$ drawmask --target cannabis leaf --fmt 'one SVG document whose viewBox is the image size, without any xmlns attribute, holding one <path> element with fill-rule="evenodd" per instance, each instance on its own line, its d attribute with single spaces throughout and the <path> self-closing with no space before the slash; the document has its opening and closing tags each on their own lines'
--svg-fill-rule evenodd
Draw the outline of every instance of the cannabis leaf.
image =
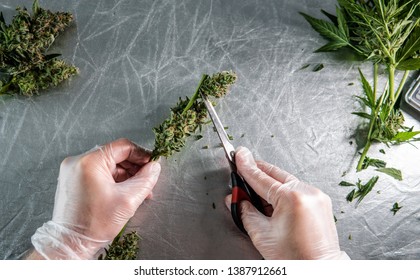
<svg viewBox="0 0 420 280">
<path fill-rule="evenodd" d="M 376 167 L 378 168 L 382 168 L 386 167 L 386 162 L 382 160 L 373 158 L 370 158 L 366 156 L 364 161 L 362 165 L 362 169 L 365 169 L 369 167 L 370 166 Z"/>
<path fill-rule="evenodd" d="M 332 23 L 328 22 L 324 20 L 317 19 L 306 14 L 301 12 L 300 14 L 304 16 L 306 20 L 310 23 L 312 27 L 324 37 L 330 41 L 330 42 L 320 48 L 316 50 L 316 52 L 333 51 L 348 45 L 349 41 L 348 35 L 349 33 L 347 25 L 342 14 L 339 15 L 338 18 L 337 27 Z"/>
<path fill-rule="evenodd" d="M 413 55 L 420 50 L 420 27 L 418 26 L 414 28 L 415 29 L 411 32 L 410 36 L 404 44 L 402 48 L 398 50 L 397 55 L 397 62 L 400 67 L 401 63 L 406 60 L 412 57 L 413 57 Z"/>
<path fill-rule="evenodd" d="M 358 198 L 356 205 L 360 204 L 360 203 L 363 199 L 373 188 L 377 182 L 379 178 L 378 176 L 373 176 L 366 184 L 362 184 L 360 180 L 360 178 L 356 184 L 357 188 L 358 189 L 354 189 L 346 196 L 347 201 L 351 202 L 355 199 Z"/>
<path fill-rule="evenodd" d="M 355 186 L 355 184 L 345 181 L 342 181 L 338 184 L 341 186 L 346 186 L 344 187 L 351 186 Z"/>
<path fill-rule="evenodd" d="M 384 173 L 392 177 L 397 180 L 401 181 L 403 178 L 402 179 L 402 174 L 400 170 L 393 168 L 377 168 L 376 171 Z"/>
<path fill-rule="evenodd" d="M 399 132 L 395 135 L 393 137 L 391 140 L 396 142 L 399 143 L 408 141 L 414 137 L 415 136 L 419 134 L 420 134 L 420 131 L 406 131 L 404 132 Z"/>
</svg>

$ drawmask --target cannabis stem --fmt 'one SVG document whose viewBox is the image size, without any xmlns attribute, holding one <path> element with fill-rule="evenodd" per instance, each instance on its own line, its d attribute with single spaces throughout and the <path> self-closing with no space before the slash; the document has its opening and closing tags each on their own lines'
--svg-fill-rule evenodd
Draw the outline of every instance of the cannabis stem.
<svg viewBox="0 0 420 280">
<path fill-rule="evenodd" d="M 394 101 L 391 105 L 391 108 L 393 108 L 395 104 L 395 103 L 398 99 L 403 89 L 409 75 L 410 71 L 408 70 L 406 70 L 398 88 L 396 94 L 395 92 L 395 97 Z"/>
<path fill-rule="evenodd" d="M 395 94 L 394 89 L 395 71 L 395 66 L 391 64 L 388 68 L 389 74 L 389 95 L 390 103 L 393 104 L 395 103 Z"/>
<path fill-rule="evenodd" d="M 371 140 L 368 139 L 366 143 L 362 153 L 358 162 L 357 169 L 357 171 L 361 171 L 368 151 L 371 145 Z M 373 127 L 373 126 L 374 125 L 370 126 Z M 368 131 L 371 132 L 371 131 L 372 130 Z"/>
<path fill-rule="evenodd" d="M 201 79 L 198 85 L 194 94 L 191 98 L 186 106 L 182 112 L 183 114 L 191 108 L 199 96 L 199 90 L 201 86 L 207 75 L 205 74 L 203 74 Z"/>
</svg>

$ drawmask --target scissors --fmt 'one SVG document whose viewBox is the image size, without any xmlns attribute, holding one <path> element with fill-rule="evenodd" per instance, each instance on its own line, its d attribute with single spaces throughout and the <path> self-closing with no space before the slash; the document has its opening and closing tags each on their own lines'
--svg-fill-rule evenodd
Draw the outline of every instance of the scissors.
<svg viewBox="0 0 420 280">
<path fill-rule="evenodd" d="M 205 95 L 201 93 L 202 98 L 210 116 L 225 152 L 228 161 L 230 166 L 231 172 L 232 189 L 231 212 L 232 217 L 236 225 L 243 233 L 247 234 L 242 222 L 241 215 L 240 202 L 244 200 L 248 201 L 262 213 L 265 214 L 264 207 L 261 198 L 238 173 L 235 161 L 235 149 L 229 140 L 229 138 L 212 104 Z"/>
</svg>

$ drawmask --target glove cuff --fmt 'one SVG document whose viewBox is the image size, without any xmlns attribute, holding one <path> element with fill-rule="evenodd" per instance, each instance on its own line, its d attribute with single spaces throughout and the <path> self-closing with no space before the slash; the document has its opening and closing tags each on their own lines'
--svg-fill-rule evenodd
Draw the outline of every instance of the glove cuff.
<svg viewBox="0 0 420 280">
<path fill-rule="evenodd" d="M 36 251 L 46 259 L 64 260 L 69 259 L 77 260 L 92 259 L 97 251 L 106 246 L 110 241 L 101 241 L 92 239 L 53 221 L 49 221 L 39 228 L 31 238 L 32 243 Z"/>
</svg>

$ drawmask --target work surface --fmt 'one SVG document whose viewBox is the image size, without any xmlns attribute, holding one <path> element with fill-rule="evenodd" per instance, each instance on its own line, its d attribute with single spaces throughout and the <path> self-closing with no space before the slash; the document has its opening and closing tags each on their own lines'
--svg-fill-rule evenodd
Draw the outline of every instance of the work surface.
<svg viewBox="0 0 420 280">
<path fill-rule="evenodd" d="M 388 148 L 382 145 L 373 145 L 369 155 L 387 160 L 388 166 L 402 169 L 404 180 L 399 182 L 383 173 L 374 189 L 357 208 L 344 199 L 351 189 L 337 186 L 343 180 L 353 182 L 360 178 L 364 181 L 377 173 L 371 171 L 355 174 L 358 151 L 355 138 L 356 128 L 361 120 L 350 113 L 360 108 L 353 95 L 362 93 L 358 78 L 358 66 L 371 78 L 371 64 L 351 61 L 342 55 L 312 53 L 325 42 L 297 12 L 320 16 L 319 8 L 334 12 L 336 1 L 305 0 L 291 1 L 167 1 L 101 0 L 60 1 L 44 0 L 40 6 L 53 10 L 71 11 L 76 21 L 56 42 L 51 52 L 60 52 L 66 60 L 79 67 L 80 74 L 56 88 L 33 97 L 0 97 L 0 259 L 18 259 L 30 246 L 30 238 L 36 229 L 51 218 L 60 163 L 66 156 L 80 154 L 96 146 L 124 137 L 148 148 L 153 148 L 154 138 L 152 129 L 169 115 L 169 109 L 180 97 L 192 95 L 203 73 L 232 70 L 238 74 L 238 80 L 227 97 L 220 101 L 217 110 L 236 146 L 250 147 L 256 157 L 275 164 L 331 195 L 341 247 L 352 259 L 420 259 L 420 150 L 408 144 Z M 223 200 L 228 191 L 229 173 L 228 165 L 211 126 L 203 128 L 201 140 L 188 142 L 187 148 L 169 159 L 162 159 L 162 172 L 152 199 L 142 204 L 128 226 L 136 229 L 142 237 L 139 259 L 258 259 L 262 258 L 247 238 L 235 227 Z M 31 7 L 32 1 L 3 0 L 0 7 L 9 22 L 17 5 Z M 420 122 L 405 114 L 406 124 L 419 130 Z M 403 207 L 395 216 L 390 210 L 396 201 Z M 313 72 L 314 67 L 321 63 L 325 66 L 321 71 Z M 383 148 L 387 154 L 378 153 Z"/>
</svg>

